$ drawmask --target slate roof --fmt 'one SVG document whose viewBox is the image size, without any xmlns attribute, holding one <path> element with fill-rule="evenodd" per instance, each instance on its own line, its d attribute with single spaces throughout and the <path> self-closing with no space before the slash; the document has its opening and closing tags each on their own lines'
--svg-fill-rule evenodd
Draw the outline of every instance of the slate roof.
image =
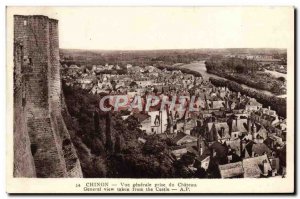
<svg viewBox="0 0 300 199">
<path fill-rule="evenodd" d="M 253 150 L 255 154 L 262 155 L 265 153 L 268 155 L 271 155 L 272 153 L 272 151 L 268 148 L 266 144 L 262 143 L 257 143 L 253 145 L 252 148 L 252 152 Z"/>
<path fill-rule="evenodd" d="M 185 146 L 179 146 L 175 145 L 177 146 L 170 146 L 169 149 L 173 151 L 173 150 L 177 150 L 182 149 L 187 147 Z"/>
<path fill-rule="evenodd" d="M 247 119 L 236 119 L 238 120 L 233 120 L 232 123 L 232 132 L 247 132 L 247 129 L 245 128 L 247 125 Z"/>
<path fill-rule="evenodd" d="M 217 154 L 218 157 L 223 157 L 227 156 L 227 149 L 228 151 L 227 147 L 226 147 L 222 144 L 218 142 L 214 142 L 214 143 L 210 145 L 210 148 L 215 150 Z"/>
<path fill-rule="evenodd" d="M 214 123 L 217 134 L 219 139 L 226 138 L 230 138 L 231 136 L 229 134 L 229 127 L 227 123 L 225 122 L 221 122 L 219 123 Z M 222 129 L 224 129 L 224 136 L 222 136 Z"/>
<path fill-rule="evenodd" d="M 210 132 L 212 128 L 213 124 L 212 122 L 208 123 L 207 122 L 208 131 Z"/>
<path fill-rule="evenodd" d="M 253 152 L 259 156 L 263 155 L 265 152 L 267 155 L 271 155 L 272 153 L 271 149 L 269 149 L 267 145 L 263 143 L 256 143 L 252 141 L 251 141 L 246 145 L 245 150 L 247 150 L 248 154 L 251 155 L 252 153 Z"/>
<path fill-rule="evenodd" d="M 244 171 L 243 169 L 243 165 L 241 161 L 239 162 L 231 163 L 223 165 L 219 165 L 220 175 L 221 173 L 221 178 L 230 178 L 237 177 L 243 175 Z"/>
<path fill-rule="evenodd" d="M 233 150 L 235 150 L 236 154 L 240 156 L 241 156 L 241 140 L 239 139 L 234 140 L 226 141 L 227 146 L 231 148 Z"/>
<path fill-rule="evenodd" d="M 173 137 L 173 141 L 172 139 L 173 143 L 177 144 L 177 143 L 183 139 L 189 139 L 190 141 L 183 143 L 185 144 L 192 143 L 197 141 L 197 138 L 193 136 L 186 134 L 182 135 L 182 134 L 178 136 L 177 135 L 174 139 Z"/>
<path fill-rule="evenodd" d="M 263 138 L 264 139 L 268 138 L 267 137 L 268 131 L 262 126 L 260 126 L 259 131 L 258 129 L 257 134 Z"/>
<path fill-rule="evenodd" d="M 140 113 L 135 113 L 132 115 L 140 121 L 138 122 L 142 122 L 152 116 L 149 116 L 151 115 Z"/>
<path fill-rule="evenodd" d="M 201 156 L 197 156 L 196 159 L 201 162 L 203 160 L 207 158 L 207 157 L 211 155 L 211 153 L 209 149 L 205 149 L 207 150 L 204 150 L 203 154 Z"/>
<path fill-rule="evenodd" d="M 255 100 L 257 99 L 251 98 L 247 104 L 247 105 L 254 106 L 262 106 L 262 104 L 260 104 L 260 103 Z"/>
<path fill-rule="evenodd" d="M 172 140 L 173 143 L 176 143 L 187 135 L 187 134 L 180 132 L 178 133 L 177 134 Z"/>
<path fill-rule="evenodd" d="M 244 159 L 243 159 L 242 163 L 243 161 L 244 174 L 244 178 L 259 178 L 263 172 L 263 162 L 266 161 L 267 163 L 267 169 L 272 171 L 270 163 L 267 157 L 267 155 L 263 155 L 261 156 Z"/>
<path fill-rule="evenodd" d="M 262 118 L 265 120 L 272 121 L 273 121 L 277 118 L 275 116 L 271 116 L 267 114 L 263 114 Z"/>
<path fill-rule="evenodd" d="M 187 150 L 184 146 L 183 148 L 174 149 L 170 152 L 177 158 L 178 158 L 182 156 L 182 155 L 187 153 Z"/>
</svg>

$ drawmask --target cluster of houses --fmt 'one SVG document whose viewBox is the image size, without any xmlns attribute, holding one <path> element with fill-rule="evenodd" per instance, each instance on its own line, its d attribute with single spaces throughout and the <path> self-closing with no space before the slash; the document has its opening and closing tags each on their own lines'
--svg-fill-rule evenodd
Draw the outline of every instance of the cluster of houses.
<svg viewBox="0 0 300 199">
<path fill-rule="evenodd" d="M 80 67 L 70 66 L 63 77 L 70 86 L 76 84 L 94 94 L 104 93 L 113 96 L 127 95 L 131 102 L 139 95 L 144 103 L 149 95 L 154 95 L 170 101 L 175 96 L 188 96 L 183 106 L 188 107 L 192 106 L 194 110 L 186 109 L 178 109 L 182 102 L 175 100 L 173 107 L 167 105 L 165 109 L 161 110 L 161 103 L 151 106 L 149 110 L 130 109 L 130 104 L 126 104 L 118 110 L 130 110 L 129 114 L 121 116 L 125 120 L 130 116 L 135 117 L 140 123 L 140 129 L 147 135 L 157 134 L 163 139 L 171 139 L 170 154 L 176 162 L 189 155 L 194 160 L 185 165 L 190 172 L 194 172 L 200 167 L 207 173 L 207 177 L 218 178 L 239 178 L 284 177 L 286 165 L 286 133 L 287 127 L 285 119 L 278 116 L 276 112 L 269 107 L 265 108 L 253 98 L 231 91 L 225 87 L 216 87 L 209 82 L 193 75 L 183 73 L 179 70 L 174 71 L 162 70 L 152 66 L 143 67 L 126 65 L 127 74 L 109 73 L 100 73 L 101 67 L 95 66 L 90 70 Z M 115 66 L 106 65 L 104 70 L 120 70 Z M 138 139 L 144 143 L 147 137 Z M 190 99 L 194 96 L 195 100 Z"/>
<path fill-rule="evenodd" d="M 272 62 L 281 61 L 278 59 L 274 58 L 274 56 L 270 54 L 254 54 L 244 53 L 240 53 L 238 54 L 228 54 L 224 57 L 232 57 L 244 59 L 260 61 L 266 60 L 267 61 L 274 61 Z"/>
</svg>

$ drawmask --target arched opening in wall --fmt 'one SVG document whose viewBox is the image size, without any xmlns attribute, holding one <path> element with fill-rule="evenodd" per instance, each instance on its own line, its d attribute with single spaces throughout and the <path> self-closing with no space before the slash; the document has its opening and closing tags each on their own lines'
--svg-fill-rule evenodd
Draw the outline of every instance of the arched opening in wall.
<svg viewBox="0 0 300 199">
<path fill-rule="evenodd" d="M 32 144 L 30 145 L 31 151 L 32 156 L 34 156 L 37 151 L 37 144 Z"/>
</svg>

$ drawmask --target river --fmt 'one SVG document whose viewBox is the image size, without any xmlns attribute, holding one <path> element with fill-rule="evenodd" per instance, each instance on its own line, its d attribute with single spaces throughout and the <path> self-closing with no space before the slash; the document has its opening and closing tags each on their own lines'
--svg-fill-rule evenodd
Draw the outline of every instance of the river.
<svg viewBox="0 0 300 199">
<path fill-rule="evenodd" d="M 210 76 L 211 77 L 220 79 L 224 79 L 226 80 L 228 79 L 212 74 L 208 73 L 206 69 L 205 62 L 206 61 L 196 61 L 198 62 L 193 62 L 189 64 L 185 64 L 180 66 L 181 68 L 185 68 L 199 72 L 202 74 L 204 80 L 208 80 Z M 264 94 L 272 96 L 276 96 L 275 94 L 269 91 L 253 88 L 243 84 L 239 84 L 244 88 L 250 89 L 255 91 L 264 93 Z M 280 97 L 285 97 L 285 95 L 281 95 L 283 96 L 277 96 Z"/>
</svg>

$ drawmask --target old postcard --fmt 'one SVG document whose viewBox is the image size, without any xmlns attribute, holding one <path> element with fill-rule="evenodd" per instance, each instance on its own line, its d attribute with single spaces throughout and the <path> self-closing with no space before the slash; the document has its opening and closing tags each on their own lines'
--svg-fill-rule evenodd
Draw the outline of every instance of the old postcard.
<svg viewBox="0 0 300 199">
<path fill-rule="evenodd" d="M 235 193 L 293 193 L 295 169 L 294 114 L 294 7 L 260 7 L 7 7 L 7 168 L 7 193 L 43 193 L 168 194 Z"/>
</svg>

